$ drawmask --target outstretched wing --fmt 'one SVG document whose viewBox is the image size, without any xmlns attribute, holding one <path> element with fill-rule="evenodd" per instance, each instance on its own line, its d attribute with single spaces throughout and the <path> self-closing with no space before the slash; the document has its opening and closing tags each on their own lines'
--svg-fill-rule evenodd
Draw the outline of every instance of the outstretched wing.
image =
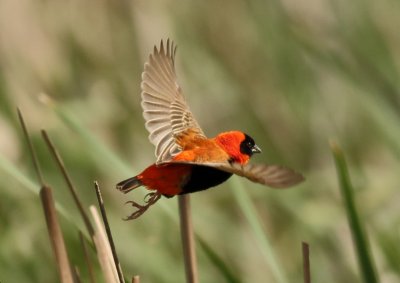
<svg viewBox="0 0 400 283">
<path fill-rule="evenodd" d="M 168 38 L 165 49 L 163 41 L 161 41 L 159 51 L 155 45 L 153 53 L 149 57 L 149 61 L 145 63 L 141 86 L 142 92 L 141 94 L 142 100 L 143 115 L 146 121 L 145 125 L 150 134 L 149 138 L 156 148 L 155 152 L 157 159 L 157 163 L 168 161 L 181 150 L 179 145 L 176 141 L 175 137 L 186 130 L 190 129 L 199 135 L 204 137 L 203 132 L 194 118 L 186 102 L 176 77 L 174 62 L 176 51 L 176 46 Z"/>
<path fill-rule="evenodd" d="M 304 181 L 304 177 L 300 174 L 291 169 L 284 167 L 276 165 L 254 164 L 241 165 L 236 163 L 232 164 L 225 164 L 215 165 L 218 169 L 232 173 L 246 178 L 254 182 L 262 184 L 268 186 L 272 188 L 287 188 L 296 185 L 301 182 Z"/>
<path fill-rule="evenodd" d="M 288 188 L 296 185 L 304 181 L 303 175 L 289 168 L 277 165 L 254 164 L 250 164 L 242 165 L 238 163 L 232 163 L 226 162 L 222 163 L 204 162 L 206 163 L 183 162 L 179 162 L 176 161 L 172 162 L 167 162 L 163 164 L 173 163 L 188 164 L 192 164 L 198 166 L 207 166 L 212 167 L 217 169 L 244 177 L 248 179 L 253 182 L 268 186 L 268 187 L 280 189 L 283 188 Z"/>
</svg>

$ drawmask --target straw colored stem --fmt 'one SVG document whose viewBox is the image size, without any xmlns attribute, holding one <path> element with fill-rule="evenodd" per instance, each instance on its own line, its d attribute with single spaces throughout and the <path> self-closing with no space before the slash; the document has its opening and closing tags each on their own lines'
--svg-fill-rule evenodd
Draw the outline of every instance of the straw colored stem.
<svg viewBox="0 0 400 283">
<path fill-rule="evenodd" d="M 96 194 L 98 201 L 103 221 L 105 228 L 112 253 L 113 259 L 114 259 L 114 263 L 118 273 L 119 282 L 124 283 L 124 278 L 122 270 L 117 254 L 112 235 L 110 227 L 108 221 L 100 189 L 97 181 L 94 182 Z"/>
<path fill-rule="evenodd" d="M 48 186 L 43 186 L 40 193 L 48 230 L 54 254 L 56 258 L 61 282 L 64 283 L 74 283 L 74 278 L 71 267 L 69 261 L 65 244 L 61 229 L 57 218 L 52 191 Z"/>
<path fill-rule="evenodd" d="M 180 218 L 181 236 L 183 251 L 185 265 L 186 277 L 186 283 L 198 283 L 198 275 L 196 255 L 194 237 L 193 227 L 190 212 L 190 195 L 179 195 L 178 198 Z"/>
<path fill-rule="evenodd" d="M 60 279 L 62 283 L 74 283 L 74 278 L 73 271 L 70 265 L 64 240 L 58 220 L 54 201 L 51 188 L 45 185 L 44 179 L 40 169 L 39 163 L 32 143 L 21 111 L 17 108 L 18 115 L 23 132 L 28 145 L 29 150 L 38 180 L 41 185 L 40 195 L 45 216 L 49 235 L 59 272 Z"/>
<path fill-rule="evenodd" d="M 118 283 L 119 279 L 112 255 L 111 249 L 109 245 L 105 231 L 100 219 L 100 216 L 95 206 L 91 205 L 89 209 L 92 215 L 96 229 L 93 238 L 94 243 L 96 247 L 97 255 L 104 278 L 105 283 Z"/>
<path fill-rule="evenodd" d="M 136 275 L 136 277 L 135 275 L 132 279 L 132 283 L 140 283 L 140 277 Z"/>
</svg>

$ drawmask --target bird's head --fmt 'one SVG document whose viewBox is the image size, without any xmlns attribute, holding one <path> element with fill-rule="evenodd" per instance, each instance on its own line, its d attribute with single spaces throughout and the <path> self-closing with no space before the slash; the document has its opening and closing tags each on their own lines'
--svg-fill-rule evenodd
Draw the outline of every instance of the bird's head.
<svg viewBox="0 0 400 283">
<path fill-rule="evenodd" d="M 237 162 L 241 164 L 246 164 L 254 153 L 260 153 L 261 149 L 257 146 L 252 138 L 246 134 L 242 132 L 238 131 L 231 131 L 229 132 L 225 132 L 220 134 L 215 137 L 215 141 L 227 152 L 230 157 L 230 161 Z"/>
</svg>

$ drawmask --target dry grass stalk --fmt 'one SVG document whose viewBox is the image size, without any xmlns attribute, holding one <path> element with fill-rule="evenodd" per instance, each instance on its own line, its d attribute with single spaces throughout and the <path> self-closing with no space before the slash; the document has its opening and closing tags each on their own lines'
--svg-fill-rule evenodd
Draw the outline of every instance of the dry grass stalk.
<svg viewBox="0 0 400 283">
<path fill-rule="evenodd" d="M 40 195 L 45 216 L 49 235 L 53 250 L 56 260 L 60 278 L 62 283 L 74 283 L 74 278 L 68 257 L 62 232 L 58 220 L 51 188 L 45 184 L 35 152 L 21 111 L 17 109 L 19 119 L 29 150 L 38 180 L 41 185 Z"/>
<path fill-rule="evenodd" d="M 53 250 L 57 261 L 60 278 L 62 283 L 74 283 L 74 278 L 68 257 L 61 229 L 57 218 L 55 206 L 51 188 L 47 186 L 43 186 L 40 192 L 40 196 L 41 198 L 47 225 L 50 238 Z"/>
<path fill-rule="evenodd" d="M 17 111 L 19 119 L 24 135 L 26 141 L 28 145 L 29 151 L 30 152 L 35 171 L 39 182 L 42 187 L 45 185 L 43 177 L 40 168 L 39 163 L 30 138 L 29 135 L 26 125 L 24 121 L 22 113 L 18 107 Z"/>
<path fill-rule="evenodd" d="M 87 214 L 83 207 L 82 203 L 79 198 L 71 179 L 68 174 L 65 167 L 61 157 L 56 149 L 54 145 L 51 141 L 48 135 L 45 130 L 42 130 L 42 135 L 50 151 L 55 159 L 64 178 L 76 204 L 83 219 L 86 227 L 88 231 L 91 236 L 94 234 L 94 230 Z"/>
<path fill-rule="evenodd" d="M 105 283 L 119 283 L 119 279 L 117 271 L 114 262 L 110 246 L 108 241 L 96 207 L 90 205 L 90 211 L 92 215 L 95 225 L 96 229 L 93 238 L 94 243 L 96 247 L 98 259 L 105 278 Z"/>
<path fill-rule="evenodd" d="M 96 283 L 94 276 L 93 267 L 89 257 L 89 253 L 87 247 L 85 243 L 85 240 L 81 231 L 79 232 L 79 236 L 81 244 L 84 254 L 85 258 L 85 262 L 86 262 L 89 274 L 90 283 Z"/>
<path fill-rule="evenodd" d="M 304 283 L 311 283 L 310 263 L 309 258 L 309 244 L 305 242 L 302 242 L 302 246 L 303 264 L 303 269 Z"/>
<path fill-rule="evenodd" d="M 80 283 L 82 282 L 79 270 L 79 267 L 75 265 L 73 270 L 74 274 L 74 279 L 75 283 Z"/>
<path fill-rule="evenodd" d="M 104 226 L 106 230 L 108 240 L 112 253 L 114 261 L 115 266 L 118 272 L 118 276 L 120 283 L 124 283 L 124 278 L 122 270 L 117 254 L 112 235 L 110 227 L 108 221 L 104 204 L 101 193 L 100 188 L 97 181 L 94 182 L 96 194 L 99 204 Z"/>
<path fill-rule="evenodd" d="M 190 213 L 190 195 L 179 195 L 178 198 L 179 210 L 180 218 L 181 236 L 184 258 L 185 267 L 186 275 L 186 283 L 198 283 L 198 274 L 196 254 L 192 221 Z"/>
</svg>

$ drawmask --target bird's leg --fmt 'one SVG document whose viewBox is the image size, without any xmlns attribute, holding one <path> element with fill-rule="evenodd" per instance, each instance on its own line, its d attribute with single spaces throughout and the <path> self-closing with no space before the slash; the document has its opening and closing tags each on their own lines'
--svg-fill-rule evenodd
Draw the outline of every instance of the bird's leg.
<svg viewBox="0 0 400 283">
<path fill-rule="evenodd" d="M 124 219 L 125 220 L 130 220 L 135 219 L 141 216 L 150 206 L 154 204 L 160 199 L 162 195 L 158 192 L 153 192 L 155 193 L 148 193 L 144 198 L 145 205 L 138 204 L 137 202 L 133 201 L 127 201 L 126 204 L 130 204 L 134 207 L 138 209 L 129 216 Z"/>
</svg>

